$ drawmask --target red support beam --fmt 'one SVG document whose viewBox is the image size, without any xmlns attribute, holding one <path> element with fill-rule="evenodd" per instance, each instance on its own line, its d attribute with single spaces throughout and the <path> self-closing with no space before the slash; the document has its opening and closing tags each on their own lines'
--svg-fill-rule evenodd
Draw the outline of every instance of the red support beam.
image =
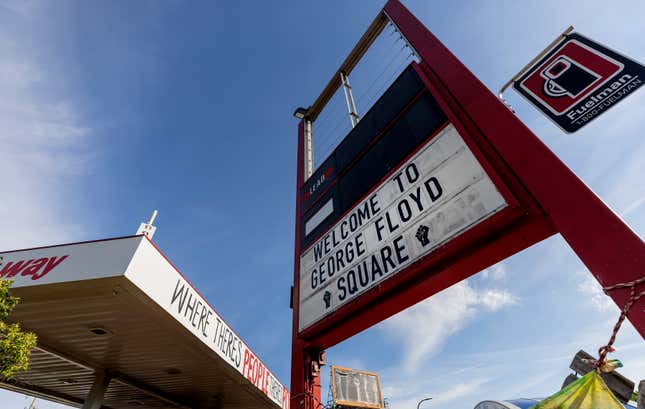
<svg viewBox="0 0 645 409">
<path fill-rule="evenodd" d="M 487 139 L 545 211 L 555 227 L 603 287 L 632 281 L 645 275 L 645 243 L 544 144 L 413 15 L 397 0 L 389 0 L 384 9 L 422 59 L 429 78 L 441 91 L 445 99 L 460 107 L 462 111 Z M 641 298 L 632 308 L 628 317 L 642 336 L 645 337 L 645 298 Z M 629 289 L 619 289 L 608 293 L 622 310 L 629 296 Z"/>
<path fill-rule="evenodd" d="M 290 409 L 321 409 L 320 377 L 311 375 L 311 360 L 306 347 L 306 343 L 299 337 L 298 328 L 299 288 L 299 269 L 300 241 L 301 200 L 300 189 L 305 182 L 304 165 L 305 134 L 304 129 L 304 120 L 300 120 L 298 127 L 297 170 L 296 193 L 296 207 L 294 271 L 293 306 L 292 351 L 291 365 L 290 404 Z"/>
</svg>

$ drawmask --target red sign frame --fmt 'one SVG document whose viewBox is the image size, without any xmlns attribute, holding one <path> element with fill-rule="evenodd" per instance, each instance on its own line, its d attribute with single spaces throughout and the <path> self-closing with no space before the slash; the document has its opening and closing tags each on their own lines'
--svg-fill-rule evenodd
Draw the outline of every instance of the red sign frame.
<svg viewBox="0 0 645 409">
<path fill-rule="evenodd" d="M 389 0 L 383 10 L 422 60 L 414 68 L 509 204 L 507 208 L 453 240 L 445 246 L 387 280 L 302 332 L 298 331 L 300 236 L 300 217 L 301 199 L 298 193 L 305 181 L 303 168 L 305 139 L 304 120 L 299 124 L 294 275 L 294 297 L 291 392 L 293 409 L 313 409 L 320 405 L 320 379 L 310 367 L 320 351 L 330 347 L 444 289 L 556 233 L 560 233 L 603 287 L 634 280 L 645 272 L 645 246 L 640 238 L 609 208 L 418 20 L 397 0 Z M 628 317 L 645 338 L 645 296 L 633 306 Z M 629 289 L 619 289 L 609 294 L 621 309 L 629 297 Z"/>
</svg>

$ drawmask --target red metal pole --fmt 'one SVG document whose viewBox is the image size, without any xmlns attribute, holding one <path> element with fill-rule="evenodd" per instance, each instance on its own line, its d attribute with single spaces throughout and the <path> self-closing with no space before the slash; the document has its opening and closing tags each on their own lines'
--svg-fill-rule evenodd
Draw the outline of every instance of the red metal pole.
<svg viewBox="0 0 645 409">
<path fill-rule="evenodd" d="M 296 189 L 296 213 L 294 255 L 294 274 L 293 307 L 292 348 L 291 377 L 291 396 L 290 409 L 320 409 L 321 396 L 320 389 L 320 377 L 311 375 L 311 357 L 308 355 L 305 342 L 298 337 L 299 329 L 299 269 L 300 239 L 301 201 L 300 189 L 305 182 L 304 167 L 304 147 L 305 143 L 304 120 L 300 120 L 298 127 L 297 176 Z"/>
<path fill-rule="evenodd" d="M 422 66 L 445 98 L 451 101 L 474 125 L 478 127 L 540 205 L 563 237 L 603 287 L 632 281 L 645 275 L 645 243 L 552 152 L 412 14 L 397 0 L 389 0 L 384 9 L 424 62 Z M 645 338 L 645 296 L 633 305 L 628 316 L 641 335 Z M 621 310 L 627 301 L 630 290 L 626 288 L 608 292 Z"/>
</svg>

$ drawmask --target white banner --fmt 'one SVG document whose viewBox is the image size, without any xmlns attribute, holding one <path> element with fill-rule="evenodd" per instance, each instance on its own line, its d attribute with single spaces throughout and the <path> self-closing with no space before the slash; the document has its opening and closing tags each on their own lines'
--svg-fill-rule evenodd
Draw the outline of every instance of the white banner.
<svg viewBox="0 0 645 409">
<path fill-rule="evenodd" d="M 148 240 L 144 240 L 128 269 L 126 277 L 169 313 L 195 336 L 240 373 L 273 402 L 284 409 L 289 409 L 289 392 L 223 319 Z"/>
<path fill-rule="evenodd" d="M 389 180 L 385 181 L 372 193 L 349 212 L 301 255 L 300 263 L 299 330 L 303 330 L 357 297 L 361 294 L 410 265 L 440 246 L 504 208 L 507 204 L 454 127 L 450 124 L 409 160 L 402 164 Z"/>
</svg>

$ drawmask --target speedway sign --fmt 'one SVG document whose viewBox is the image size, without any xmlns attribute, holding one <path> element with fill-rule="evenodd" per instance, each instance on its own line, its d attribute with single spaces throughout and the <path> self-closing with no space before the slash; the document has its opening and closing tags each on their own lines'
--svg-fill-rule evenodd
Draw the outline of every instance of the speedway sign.
<svg viewBox="0 0 645 409">
<path fill-rule="evenodd" d="M 577 33 L 572 33 L 565 36 L 563 40 L 515 81 L 512 87 L 566 132 L 574 132 L 602 114 L 642 86 L 645 79 L 645 66 Z"/>
<path fill-rule="evenodd" d="M 409 159 L 405 161 L 383 182 L 343 216 L 326 232 L 301 254 L 300 265 L 299 330 L 304 330 L 358 297 L 365 292 L 398 273 L 438 248 L 506 207 L 506 202 L 453 125 L 449 124 L 427 142 Z"/>
<path fill-rule="evenodd" d="M 90 283 L 111 279 L 117 293 L 120 287 L 126 291 L 132 284 L 141 290 L 143 299 L 151 299 L 167 313 L 163 318 L 167 324 L 171 320 L 179 323 L 197 339 L 233 368 L 251 385 L 262 393 L 278 407 L 289 409 L 289 391 L 229 325 L 145 235 L 5 252 L 0 252 L 0 279 L 14 280 L 13 288 L 40 286 L 54 284 L 63 289 L 83 281 Z M 134 317 L 149 316 L 133 310 Z M 179 345 L 187 339 L 176 339 Z M 127 337 L 126 333 L 119 334 Z"/>
</svg>

